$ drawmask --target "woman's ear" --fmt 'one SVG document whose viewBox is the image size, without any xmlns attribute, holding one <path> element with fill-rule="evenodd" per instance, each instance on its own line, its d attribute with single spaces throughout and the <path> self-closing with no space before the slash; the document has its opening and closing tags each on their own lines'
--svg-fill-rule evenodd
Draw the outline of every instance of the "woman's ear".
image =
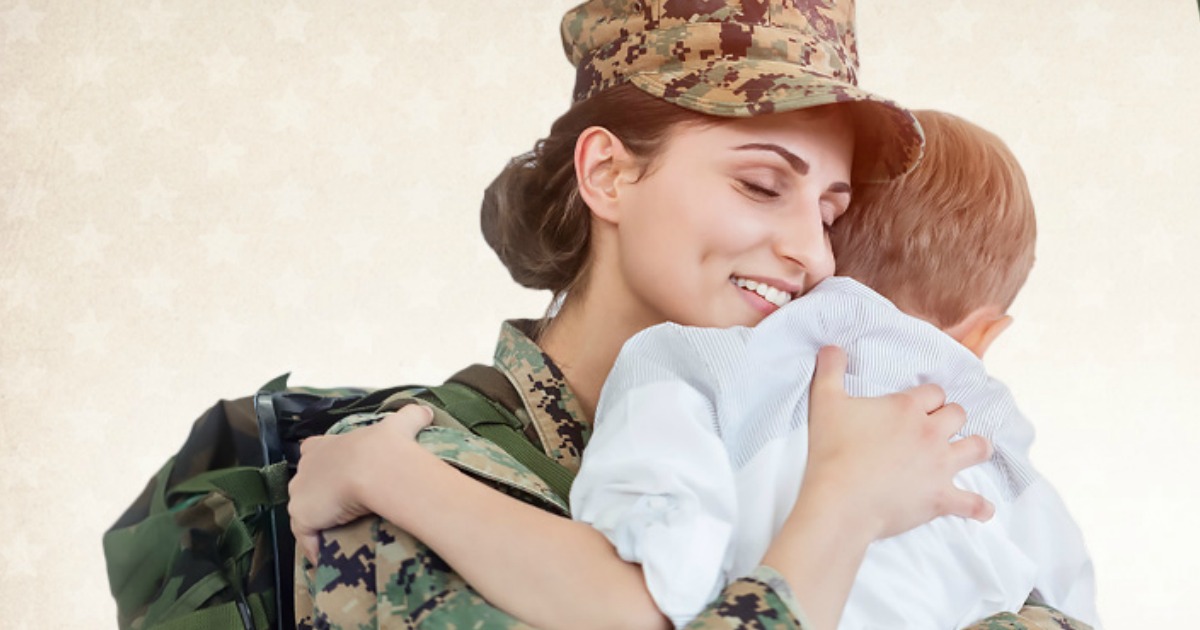
<svg viewBox="0 0 1200 630">
<path fill-rule="evenodd" d="M 575 172 L 581 198 L 597 218 L 614 224 L 619 223 L 620 184 L 622 173 L 630 167 L 631 157 L 619 139 L 604 127 L 590 127 L 581 133 L 576 144 L 574 158 Z"/>
</svg>

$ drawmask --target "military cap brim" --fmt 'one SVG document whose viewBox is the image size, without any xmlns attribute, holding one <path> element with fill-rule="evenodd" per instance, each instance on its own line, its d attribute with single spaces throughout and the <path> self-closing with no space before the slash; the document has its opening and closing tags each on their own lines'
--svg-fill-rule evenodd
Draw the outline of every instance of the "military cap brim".
<svg viewBox="0 0 1200 630">
<path fill-rule="evenodd" d="M 794 64 L 760 60 L 741 60 L 715 63 L 694 69 L 660 70 L 626 77 L 629 82 L 648 94 L 697 112 L 722 117 L 747 117 L 770 113 L 779 113 L 838 103 L 849 103 L 856 138 L 855 145 L 854 179 L 863 182 L 886 181 L 909 172 L 920 160 L 923 147 L 923 131 L 911 112 L 893 102 L 870 93 L 852 84 L 797 71 Z"/>
<path fill-rule="evenodd" d="M 920 159 L 925 138 L 914 115 L 892 102 L 857 87 L 857 55 L 853 0 L 590 0 L 567 12 L 562 21 L 563 50 L 576 68 L 575 103 L 615 86 L 629 82 L 647 93 L 692 110 L 714 116 L 739 117 L 789 111 L 837 103 L 850 103 L 856 131 L 855 181 L 886 181 L 910 171 Z"/>
</svg>

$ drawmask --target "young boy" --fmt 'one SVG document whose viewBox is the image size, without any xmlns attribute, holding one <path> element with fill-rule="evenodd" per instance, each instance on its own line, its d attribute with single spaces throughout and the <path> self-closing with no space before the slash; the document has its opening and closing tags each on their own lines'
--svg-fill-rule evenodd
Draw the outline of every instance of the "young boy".
<svg viewBox="0 0 1200 630">
<path fill-rule="evenodd" d="M 809 387 L 819 347 L 838 344 L 849 356 L 846 387 L 851 396 L 883 395 L 932 381 L 966 409 L 968 421 L 960 433 L 983 435 L 996 449 L 990 462 L 960 473 L 955 482 L 992 500 L 997 515 L 987 523 L 946 517 L 870 546 L 845 607 L 840 628 L 954 628 L 1002 611 L 1016 611 L 1030 595 L 1084 621 L 1096 624 L 1092 567 L 1080 534 L 1055 491 L 1033 470 L 1027 454 L 1034 434 L 1003 385 L 988 377 L 979 358 L 1012 320 L 1005 313 L 1033 265 L 1035 226 L 1031 199 L 1018 163 L 997 136 L 952 115 L 917 112 L 927 135 L 926 157 L 912 174 L 885 184 L 856 187 L 851 209 L 834 226 L 831 237 L 842 278 L 831 278 L 753 328 L 703 329 L 667 324 L 647 329 L 626 343 L 603 389 L 593 434 L 571 494 L 573 516 L 603 531 L 624 560 L 641 564 L 648 589 L 660 609 L 678 626 L 686 624 L 728 581 L 755 568 L 793 504 L 805 470 Z"/>
</svg>

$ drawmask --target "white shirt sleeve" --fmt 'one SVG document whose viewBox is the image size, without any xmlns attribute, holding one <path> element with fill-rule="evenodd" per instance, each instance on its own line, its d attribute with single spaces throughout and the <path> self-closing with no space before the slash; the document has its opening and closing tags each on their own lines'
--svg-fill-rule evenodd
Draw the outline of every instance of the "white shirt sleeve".
<svg viewBox="0 0 1200 630">
<path fill-rule="evenodd" d="M 677 626 L 685 625 L 714 599 L 727 580 L 728 550 L 737 512 L 733 473 L 726 450 L 715 430 L 713 401 L 687 379 L 673 379 L 660 370 L 648 369 L 648 364 L 661 367 L 664 363 L 640 353 L 623 351 L 606 385 L 596 423 L 570 496 L 573 517 L 602 531 L 624 560 L 641 564 L 648 590 L 659 608 Z M 636 371 L 639 378 L 626 378 Z"/>
</svg>

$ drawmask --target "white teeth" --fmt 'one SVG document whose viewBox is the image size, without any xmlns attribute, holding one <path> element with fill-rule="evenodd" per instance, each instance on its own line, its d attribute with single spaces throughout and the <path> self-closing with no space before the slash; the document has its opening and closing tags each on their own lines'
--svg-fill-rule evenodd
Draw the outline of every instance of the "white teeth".
<svg viewBox="0 0 1200 630">
<path fill-rule="evenodd" d="M 755 292 L 766 300 L 777 306 L 782 307 L 791 301 L 793 296 L 788 292 L 779 290 L 766 284 L 751 280 L 740 278 L 734 278 L 734 284 L 739 287 Z"/>
</svg>

